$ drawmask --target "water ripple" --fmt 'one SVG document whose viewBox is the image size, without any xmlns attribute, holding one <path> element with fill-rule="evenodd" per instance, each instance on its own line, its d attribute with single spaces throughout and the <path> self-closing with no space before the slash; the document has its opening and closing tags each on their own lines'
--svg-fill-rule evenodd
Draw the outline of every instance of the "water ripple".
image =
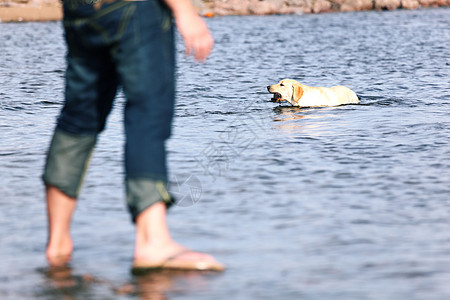
<svg viewBox="0 0 450 300">
<path fill-rule="evenodd" d="M 0 24 L 0 113 L 1 167 L 0 235 L 3 241 L 0 258 L 0 295 L 1 299 L 28 299 L 66 294 L 77 299 L 143 299 L 146 289 L 164 288 L 163 296 L 187 299 L 264 298 L 293 299 L 449 299 L 450 291 L 447 282 L 450 264 L 449 232 L 450 159 L 449 79 L 448 45 L 450 9 L 429 9 L 416 11 L 374 12 L 294 16 L 265 16 L 213 18 L 208 21 L 217 44 L 212 56 L 205 64 L 197 64 L 184 56 L 181 41 L 178 35 L 178 95 L 173 137 L 168 143 L 170 173 L 195 175 L 201 183 L 202 199 L 190 208 L 175 207 L 170 214 L 171 228 L 176 239 L 194 248 L 215 254 L 230 267 L 224 275 L 162 276 L 159 282 L 130 278 L 128 274 L 133 242 L 133 230 L 124 205 L 123 170 L 123 94 L 119 95 L 105 131 L 99 140 L 78 206 L 73 232 L 77 246 L 71 275 L 59 282 L 36 270 L 45 265 L 42 253 L 46 239 L 43 187 L 40 180 L 46 150 L 63 100 L 65 51 L 60 23 Z M 361 104 L 329 108 L 298 108 L 272 103 L 265 87 L 283 78 L 293 78 L 312 86 L 347 85 L 361 97 Z M 59 289 L 59 283 L 75 284 L 73 289 Z"/>
</svg>

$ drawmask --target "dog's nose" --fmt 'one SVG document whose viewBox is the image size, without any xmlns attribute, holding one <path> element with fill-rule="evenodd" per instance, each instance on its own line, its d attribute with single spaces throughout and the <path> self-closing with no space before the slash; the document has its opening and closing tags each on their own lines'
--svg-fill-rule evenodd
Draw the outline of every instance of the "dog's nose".
<svg viewBox="0 0 450 300">
<path fill-rule="evenodd" d="M 267 89 L 270 93 L 270 86 L 271 85 L 267 86 Z"/>
</svg>

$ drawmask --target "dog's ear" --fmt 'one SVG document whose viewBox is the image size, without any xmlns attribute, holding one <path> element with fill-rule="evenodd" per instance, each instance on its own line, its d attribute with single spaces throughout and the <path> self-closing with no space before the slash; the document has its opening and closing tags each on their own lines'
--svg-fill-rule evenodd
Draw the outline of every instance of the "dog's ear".
<svg viewBox="0 0 450 300">
<path fill-rule="evenodd" d="M 298 84 L 294 84 L 293 87 L 293 96 L 292 96 L 294 101 L 298 101 L 302 97 L 304 92 L 303 88 L 299 85 Z"/>
</svg>

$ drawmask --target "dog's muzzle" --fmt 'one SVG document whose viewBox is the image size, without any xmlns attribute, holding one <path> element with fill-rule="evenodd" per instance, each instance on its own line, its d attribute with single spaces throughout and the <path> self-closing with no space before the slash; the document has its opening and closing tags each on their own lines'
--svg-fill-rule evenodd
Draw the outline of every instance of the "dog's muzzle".
<svg viewBox="0 0 450 300">
<path fill-rule="evenodd" d="M 282 98 L 281 94 L 277 92 L 272 92 L 271 90 L 271 86 L 267 86 L 267 91 L 268 89 L 269 93 L 272 93 L 273 94 L 273 98 L 271 98 L 271 102 L 281 102 L 281 98 Z"/>
<path fill-rule="evenodd" d="M 271 101 L 274 102 L 281 102 L 282 97 L 280 93 L 276 92 L 277 93 L 273 93 L 273 98 L 271 98 Z"/>
</svg>

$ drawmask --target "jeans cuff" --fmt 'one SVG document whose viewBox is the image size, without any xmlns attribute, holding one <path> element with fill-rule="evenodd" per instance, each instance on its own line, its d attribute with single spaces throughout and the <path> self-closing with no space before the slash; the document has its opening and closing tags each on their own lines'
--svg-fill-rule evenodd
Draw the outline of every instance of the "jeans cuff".
<svg viewBox="0 0 450 300">
<path fill-rule="evenodd" d="M 164 181 L 160 180 L 156 180 L 145 178 L 126 178 L 126 184 L 127 204 L 134 224 L 138 215 L 146 209 L 154 204 L 158 202 L 163 202 L 168 209 L 173 203 L 173 199 L 169 193 L 167 189 L 167 185 Z"/>
<path fill-rule="evenodd" d="M 97 135 L 78 135 L 67 133 L 57 129 L 53 136 L 47 156 L 44 172 L 42 178 L 45 184 L 50 185 L 55 187 L 68 196 L 74 198 L 78 197 L 81 187 L 90 159 L 94 147 L 96 143 Z"/>
</svg>

